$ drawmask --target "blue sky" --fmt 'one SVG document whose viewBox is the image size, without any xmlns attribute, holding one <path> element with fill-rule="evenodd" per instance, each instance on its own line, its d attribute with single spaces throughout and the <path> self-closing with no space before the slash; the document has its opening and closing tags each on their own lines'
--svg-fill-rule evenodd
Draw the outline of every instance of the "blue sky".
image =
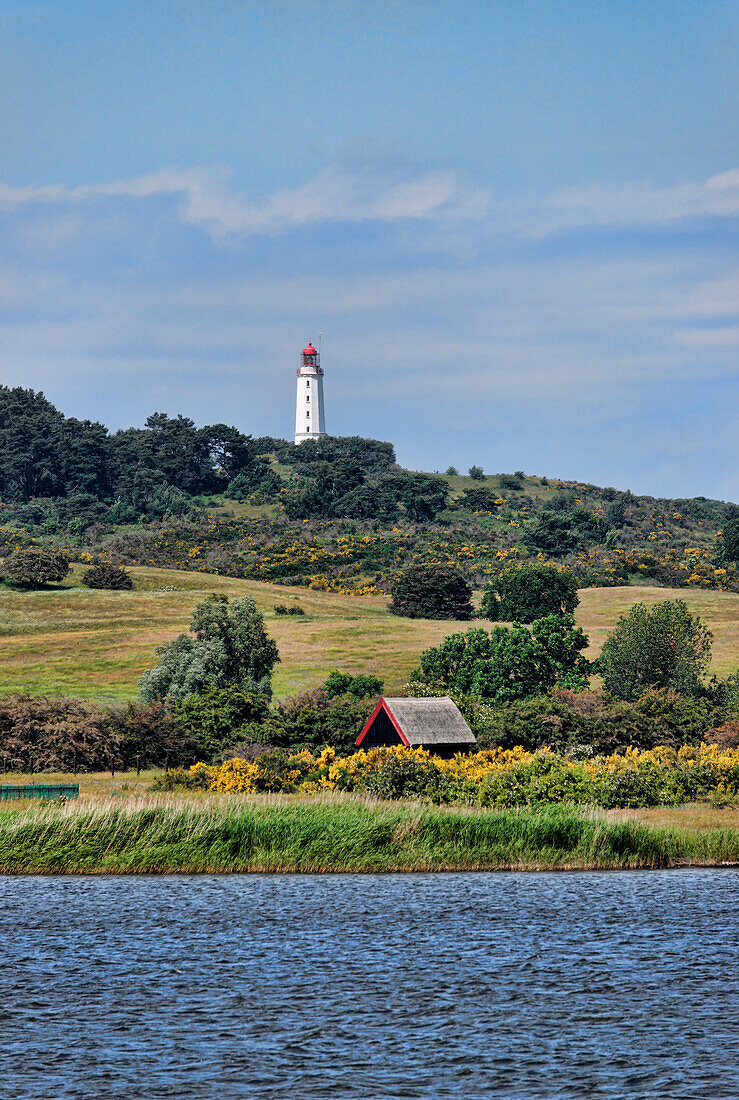
<svg viewBox="0 0 739 1100">
<path fill-rule="evenodd" d="M 41 389 L 68 414 L 101 419 L 113 428 L 141 422 L 154 409 L 236 424 L 251 434 L 291 435 L 295 362 L 302 343 L 324 330 L 327 426 L 331 432 L 391 439 L 403 464 L 428 470 L 479 463 L 489 472 L 519 469 L 676 497 L 695 494 L 739 500 L 739 324 L 737 78 L 738 7 L 733 1 L 549 2 L 306 2 L 2 0 L 0 18 L 0 381 Z"/>
</svg>

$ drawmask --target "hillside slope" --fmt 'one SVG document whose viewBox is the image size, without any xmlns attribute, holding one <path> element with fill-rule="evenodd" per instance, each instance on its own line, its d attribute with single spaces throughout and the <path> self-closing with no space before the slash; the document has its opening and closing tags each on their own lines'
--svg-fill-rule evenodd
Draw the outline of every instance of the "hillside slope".
<svg viewBox="0 0 739 1100">
<path fill-rule="evenodd" d="M 268 632 L 277 639 L 281 657 L 273 684 L 279 698 L 320 684 L 332 669 L 381 675 L 388 691 L 398 690 L 408 678 L 421 651 L 454 631 L 467 629 L 469 624 L 405 619 L 388 614 L 386 597 L 361 597 L 286 587 L 201 573 L 135 567 L 136 590 L 130 593 L 94 591 L 79 586 L 79 564 L 64 585 L 26 594 L 0 588 L 0 689 L 4 693 L 19 691 L 126 700 L 135 696 L 139 674 L 156 661 L 155 648 L 187 628 L 194 605 L 212 592 L 253 596 L 266 618 Z M 739 666 L 739 594 L 710 591 L 675 591 L 652 587 L 581 590 L 577 618 L 591 639 L 590 657 L 596 654 L 619 615 L 640 599 L 650 602 L 679 595 L 706 620 L 715 635 L 712 671 L 724 675 Z M 304 617 L 275 615 L 274 604 L 291 604 L 296 598 L 306 613 Z"/>
<path fill-rule="evenodd" d="M 580 587 L 644 583 L 675 587 L 739 591 L 739 541 L 728 554 L 721 532 L 727 523 L 739 523 L 739 505 L 702 498 L 662 500 L 609 487 L 515 473 L 486 475 L 475 466 L 465 478 L 450 466 L 445 474 L 410 471 L 397 464 L 392 443 L 356 437 L 327 437 L 297 446 L 284 440 L 250 437 L 222 423 L 198 428 L 190 418 L 153 413 L 142 427 L 110 433 L 105 426 L 63 416 L 41 393 L 0 387 L 0 558 L 32 541 L 56 544 L 80 560 L 100 555 L 126 564 L 195 570 L 343 593 L 385 592 L 400 569 L 410 561 L 454 564 L 477 587 L 503 567 L 538 556 L 572 570 Z"/>
</svg>

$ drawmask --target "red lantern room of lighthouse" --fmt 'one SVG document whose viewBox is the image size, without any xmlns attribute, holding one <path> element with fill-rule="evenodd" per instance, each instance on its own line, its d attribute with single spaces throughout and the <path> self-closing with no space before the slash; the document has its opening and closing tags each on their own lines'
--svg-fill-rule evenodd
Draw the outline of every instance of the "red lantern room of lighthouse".
<svg viewBox="0 0 739 1100">
<path fill-rule="evenodd" d="M 301 369 L 307 367 L 314 368 L 318 375 L 323 375 L 323 371 L 320 366 L 320 360 L 319 353 L 310 341 L 303 349 L 301 353 L 301 363 L 296 374 L 300 375 Z"/>
<path fill-rule="evenodd" d="M 301 443 L 309 439 L 317 439 L 325 436 L 324 398 L 323 389 L 323 370 L 320 365 L 320 354 L 310 341 L 303 349 L 300 356 L 300 365 L 297 370 L 297 390 L 295 436 L 295 443 Z"/>
</svg>

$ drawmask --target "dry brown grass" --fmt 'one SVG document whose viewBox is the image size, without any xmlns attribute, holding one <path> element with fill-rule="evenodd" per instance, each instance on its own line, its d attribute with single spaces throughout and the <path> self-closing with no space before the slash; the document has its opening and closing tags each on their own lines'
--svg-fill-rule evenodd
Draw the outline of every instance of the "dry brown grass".
<svg viewBox="0 0 739 1100">
<path fill-rule="evenodd" d="M 695 830 L 713 828 L 739 828 L 739 806 L 716 807 L 708 803 L 690 803 L 682 805 L 669 807 L 653 807 L 623 810 L 600 811 L 610 820 L 626 821 L 635 820 L 656 827 L 674 827 Z"/>
<path fill-rule="evenodd" d="M 100 809 L 124 804 L 130 809 L 153 805 L 180 808 L 204 799 L 211 803 L 225 806 L 237 801 L 268 805 L 291 805 L 297 803 L 316 805 L 340 802 L 360 802 L 364 805 L 388 805 L 368 796 L 331 791 L 314 794 L 216 794 L 199 791 L 154 792 L 150 789 L 155 777 L 162 774 L 161 770 L 148 770 L 137 776 L 135 771 L 125 772 L 81 773 L 75 776 L 68 773 L 50 772 L 34 775 L 15 773 L 0 774 L 0 783 L 14 784 L 39 783 L 79 783 L 80 799 L 68 805 Z M 700 801 L 677 806 L 605 810 L 580 806 L 580 812 L 610 821 L 636 821 L 656 827 L 671 827 L 695 830 L 714 828 L 739 828 L 739 805 L 719 807 Z M 37 800 L 0 801 L 0 813 L 37 805 Z M 480 811 L 474 807 L 453 803 L 448 812 L 473 814 Z M 429 804 L 407 799 L 401 804 L 407 808 L 412 807 L 419 811 Z"/>
<path fill-rule="evenodd" d="M 193 607 L 213 591 L 233 596 L 251 594 L 265 615 L 269 632 L 277 639 L 282 661 L 274 679 L 278 698 L 319 684 L 336 667 L 352 673 L 371 672 L 381 676 L 389 693 L 401 687 L 417 664 L 418 654 L 448 634 L 466 628 L 466 624 L 399 618 L 388 613 L 386 597 L 353 597 L 203 574 L 152 568 L 133 568 L 137 588 L 132 592 L 89 591 L 78 584 L 81 567 L 75 566 L 67 583 L 30 594 L 0 588 L 0 690 L 74 695 L 104 699 L 129 699 L 136 694 L 138 677 L 155 662 L 155 648 L 187 629 Z M 634 603 L 680 597 L 705 619 L 715 634 L 713 671 L 723 675 L 739 665 L 739 594 L 640 587 L 582 590 L 577 617 L 591 639 L 590 657 L 596 655 L 618 616 Z M 299 600 L 306 617 L 275 617 L 273 605 Z"/>
</svg>

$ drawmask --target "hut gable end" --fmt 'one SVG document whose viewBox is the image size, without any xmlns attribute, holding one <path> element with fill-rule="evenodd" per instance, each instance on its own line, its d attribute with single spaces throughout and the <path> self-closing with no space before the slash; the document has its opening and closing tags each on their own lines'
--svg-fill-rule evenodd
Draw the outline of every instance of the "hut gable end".
<svg viewBox="0 0 739 1100">
<path fill-rule="evenodd" d="M 424 747 L 433 752 L 446 752 L 463 751 L 477 743 L 474 735 L 457 707 L 449 697 L 435 698 L 394 698 L 381 698 L 355 743 L 364 748 L 387 747 L 401 743 L 411 747 Z"/>
<path fill-rule="evenodd" d="M 402 744 L 408 746 L 409 742 L 397 727 L 392 716 L 383 704 L 382 698 L 368 720 L 362 732 L 356 742 L 357 745 L 361 744 L 364 749 L 383 747 Z"/>
</svg>

